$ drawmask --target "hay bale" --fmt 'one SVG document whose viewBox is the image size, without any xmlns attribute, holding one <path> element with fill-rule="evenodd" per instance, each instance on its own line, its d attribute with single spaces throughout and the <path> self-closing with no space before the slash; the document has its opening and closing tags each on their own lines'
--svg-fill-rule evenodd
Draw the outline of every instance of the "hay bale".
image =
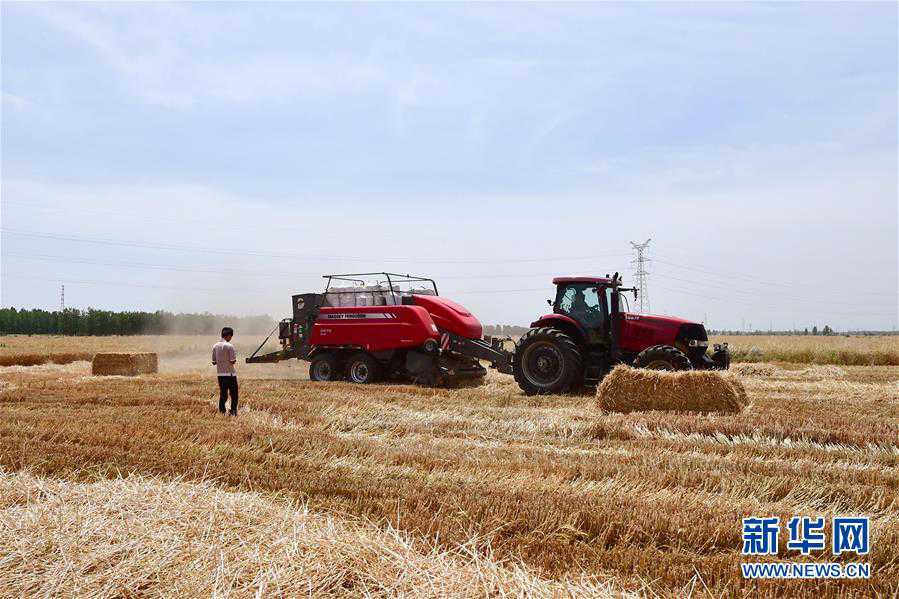
<svg viewBox="0 0 899 599">
<path fill-rule="evenodd" d="M 67 353 L 54 353 L 49 355 L 49 362 L 61 365 L 69 364 L 78 361 L 92 361 L 94 354 L 91 352 L 71 352 Z"/>
<path fill-rule="evenodd" d="M 49 360 L 49 356 L 45 354 L 12 354 L 0 356 L 0 366 L 32 366 L 44 364 Z"/>
<path fill-rule="evenodd" d="M 650 410 L 707 412 L 740 412 L 748 403 L 747 393 L 738 378 L 731 374 L 718 371 L 681 371 L 675 372 L 635 369 L 620 364 L 604 378 L 597 390 L 597 403 L 600 408 L 607 411 L 625 412 Z"/>
<path fill-rule="evenodd" d="M 89 361 L 93 358 L 93 353 L 85 352 L 75 352 L 71 353 L 33 354 L 10 354 L 0 356 L 0 366 L 33 366 L 46 364 L 50 363 L 63 365 L 78 361 Z"/>
<path fill-rule="evenodd" d="M 156 353 L 98 353 L 93 357 L 92 366 L 92 375 L 117 375 L 132 376 L 143 374 L 156 373 L 158 369 L 158 358 Z"/>
</svg>

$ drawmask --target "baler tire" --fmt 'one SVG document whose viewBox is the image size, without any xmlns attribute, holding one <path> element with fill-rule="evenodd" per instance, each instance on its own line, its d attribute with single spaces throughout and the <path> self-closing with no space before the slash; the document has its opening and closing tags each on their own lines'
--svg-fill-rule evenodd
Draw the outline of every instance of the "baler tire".
<svg viewBox="0 0 899 599">
<path fill-rule="evenodd" d="M 370 384 L 380 380 L 381 368 L 380 364 L 374 357 L 367 353 L 363 352 L 356 352 L 347 360 L 346 377 L 349 382 L 360 384 Z"/>
<path fill-rule="evenodd" d="M 659 370 L 677 371 L 690 370 L 694 369 L 687 355 L 675 347 L 667 345 L 657 345 L 644 349 L 635 359 L 633 365 L 636 368 L 643 368 Z M 668 365 L 664 368 L 662 365 Z"/>
<path fill-rule="evenodd" d="M 309 368 L 309 375 L 311 380 L 322 382 L 333 381 L 339 379 L 339 364 L 336 356 L 332 353 L 320 353 L 311 360 Z"/>
<path fill-rule="evenodd" d="M 529 330 L 517 343 L 513 365 L 514 378 L 526 395 L 565 393 L 583 383 L 583 361 L 579 347 L 571 337 L 560 330 L 550 327 L 540 327 Z M 558 375 L 543 383 L 535 378 L 536 373 L 528 371 L 529 352 L 540 345 L 546 346 L 549 355 L 537 358 L 549 359 L 548 368 L 555 360 Z"/>
</svg>

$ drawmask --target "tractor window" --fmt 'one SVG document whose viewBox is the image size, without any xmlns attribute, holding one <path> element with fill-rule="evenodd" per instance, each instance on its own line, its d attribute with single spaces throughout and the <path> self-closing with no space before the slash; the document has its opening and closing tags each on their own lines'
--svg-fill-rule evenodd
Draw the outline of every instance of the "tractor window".
<svg viewBox="0 0 899 599">
<path fill-rule="evenodd" d="M 623 293 L 619 293 L 619 300 L 618 313 L 624 313 L 629 312 L 629 304 L 627 298 Z M 612 307 L 612 299 L 613 287 L 606 287 L 605 290 L 606 299 L 606 303 L 610 311 Z"/>
<path fill-rule="evenodd" d="M 588 284 L 570 285 L 560 290 L 557 304 L 559 313 L 568 315 L 582 323 L 589 328 L 599 326 L 603 320 L 603 314 L 599 295 L 595 286 Z"/>
<path fill-rule="evenodd" d="M 624 294 L 619 294 L 619 312 L 624 313 L 629 312 L 629 304 L 627 298 Z"/>
</svg>

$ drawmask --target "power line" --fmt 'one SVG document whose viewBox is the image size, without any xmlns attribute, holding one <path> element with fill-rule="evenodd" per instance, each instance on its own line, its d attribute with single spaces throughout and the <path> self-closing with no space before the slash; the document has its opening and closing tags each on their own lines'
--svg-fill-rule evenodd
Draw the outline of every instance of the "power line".
<svg viewBox="0 0 899 599">
<path fill-rule="evenodd" d="M 315 272 L 296 272 L 278 271 L 211 268 L 195 268 L 151 263 L 103 261 L 74 258 L 59 255 L 39 254 L 25 254 L 5 252 L 4 257 L 13 257 L 18 259 L 106 266 L 117 268 L 131 268 L 190 273 L 229 275 L 260 278 L 280 278 L 295 277 L 300 278 L 319 277 L 321 273 Z M 736 302 L 742 295 L 751 305 L 761 305 L 757 298 L 764 297 L 765 292 L 735 288 L 733 284 L 704 280 L 700 281 L 656 272 L 655 275 L 664 279 L 697 286 L 691 295 L 712 298 L 704 289 L 723 290 L 737 296 L 731 300 Z M 557 276 L 558 273 L 497 273 L 499 274 L 451 275 L 433 275 L 435 279 L 444 280 L 513 279 L 527 279 Z M 777 298 L 803 302 L 813 302 L 817 304 L 830 304 L 840 306 L 856 306 L 858 302 L 849 302 L 830 299 L 824 300 L 782 294 L 778 293 Z M 520 289 L 508 291 L 538 291 L 543 288 Z M 469 290 L 462 293 L 482 293 L 476 290 Z M 780 305 L 772 308 L 784 307 Z"/>
<path fill-rule="evenodd" d="M 131 283 L 120 281 L 88 280 L 78 279 L 66 279 L 66 282 L 70 284 L 119 286 L 144 288 L 167 289 L 185 291 L 197 291 L 215 293 L 227 292 L 232 293 L 236 290 L 233 288 L 207 288 L 149 284 Z M 9 274 L 4 272 L 2 275 L 3 279 L 11 278 L 29 280 L 54 281 L 58 281 L 58 278 L 42 277 L 38 277 L 29 275 Z"/>
<path fill-rule="evenodd" d="M 138 262 L 117 262 L 82 259 L 50 254 L 23 254 L 12 252 L 4 252 L 4 257 L 13 257 L 18 259 L 106 266 L 117 268 L 133 268 L 190 273 L 233 275 L 262 278 L 309 277 L 318 277 L 323 273 L 315 272 L 297 272 L 254 269 L 250 270 L 226 268 L 201 268 Z M 735 288 L 733 284 L 712 280 L 697 280 L 675 276 L 664 273 L 654 272 L 655 276 L 674 281 L 696 285 L 698 289 L 710 289 L 725 290 L 733 294 L 755 298 L 767 292 L 760 292 L 756 290 Z M 446 280 L 509 279 L 524 279 L 559 276 L 557 272 L 543 273 L 510 273 L 459 275 L 432 275 L 435 279 Z M 851 301 L 827 300 L 777 293 L 777 297 L 795 301 L 846 306 L 856 306 L 859 302 Z M 666 262 L 656 258 L 655 262 Z M 870 295 L 889 295 L 874 293 Z M 745 285 L 746 281 L 739 284 Z"/>
<path fill-rule="evenodd" d="M 595 254 L 588 256 L 539 258 L 494 259 L 480 260 L 450 260 L 414 257 L 401 257 L 345 256 L 302 254 L 279 252 L 269 252 L 254 250 L 234 250 L 174 244 L 112 240 L 87 237 L 80 237 L 49 233 L 1 228 L 0 232 L 27 237 L 103 245 L 148 249 L 228 255 L 240 255 L 294 259 L 307 261 L 315 260 L 377 262 L 439 264 L 483 264 L 488 265 L 499 264 L 552 262 L 594 260 L 599 257 L 608 256 L 621 256 L 621 253 Z"/>
<path fill-rule="evenodd" d="M 632 263 L 636 264 L 635 276 L 638 293 L 638 300 L 639 312 L 644 313 L 651 310 L 647 289 L 647 283 L 648 273 L 646 269 L 646 265 L 648 261 L 645 256 L 645 252 L 649 245 L 651 238 L 649 238 L 641 244 L 631 241 L 631 245 L 636 252 L 636 256 Z"/>
<path fill-rule="evenodd" d="M 781 287 L 782 288 L 794 289 L 798 286 L 810 286 L 810 283 L 794 282 L 786 283 L 777 281 L 767 278 L 762 278 L 735 272 L 721 271 L 710 270 L 706 268 L 693 265 L 691 266 L 676 263 L 658 258 L 654 258 L 654 262 L 667 265 L 678 269 L 692 271 L 724 280 L 742 279 L 747 282 L 751 282 L 761 285 Z M 896 294 L 887 292 L 885 293 L 864 291 L 868 295 L 873 295 L 896 296 Z"/>
<path fill-rule="evenodd" d="M 656 272 L 652 273 L 657 277 L 669 280 L 696 285 L 698 289 L 710 288 L 716 290 L 723 291 L 727 291 L 734 294 L 746 296 L 750 298 L 758 298 L 773 294 L 774 298 L 784 299 L 801 302 L 809 302 L 817 304 L 831 304 L 843 306 L 858 306 L 858 302 L 851 302 L 835 300 L 822 300 L 815 298 L 811 298 L 788 295 L 779 292 L 750 290 L 736 288 L 731 284 L 722 283 L 715 281 L 699 281 L 672 276 L 664 273 Z"/>
<path fill-rule="evenodd" d="M 139 206 L 130 211 L 124 211 L 120 208 L 108 210 L 78 206 L 78 212 L 98 215 L 132 219 L 139 216 L 142 222 L 148 220 L 163 223 L 175 223 L 183 225 L 193 224 L 202 225 L 205 229 L 215 225 L 207 219 L 189 218 L 180 215 L 176 217 L 169 217 L 158 214 L 149 214 Z M 0 205 L 26 207 L 35 212 L 68 214 L 72 211 L 70 206 L 42 205 L 30 202 L 23 202 L 5 199 L 0 201 Z M 241 230 L 251 229 L 262 230 L 267 232 L 280 231 L 295 233 L 299 230 L 312 230 L 312 226 L 295 224 L 283 225 L 277 223 L 258 225 L 249 225 L 241 223 Z"/>
<path fill-rule="evenodd" d="M 14 257 L 18 259 L 104 266 L 119 268 L 133 268 L 192 273 L 211 274 L 227 274 L 254 277 L 280 278 L 291 277 L 313 277 L 320 278 L 322 272 L 296 272 L 255 269 L 250 270 L 244 269 L 200 268 L 141 262 L 115 262 L 77 258 L 48 254 L 29 254 L 10 252 L 5 252 L 3 257 Z M 431 275 L 434 279 L 445 280 L 476 279 L 511 279 L 545 277 L 549 278 L 559 276 L 557 272 L 547 272 L 543 273 L 504 273 L 460 275 Z"/>
<path fill-rule="evenodd" d="M 3 256 L 27 260 L 31 260 L 114 267 L 115 268 L 132 268 L 158 270 L 176 272 L 229 275 L 237 275 L 255 277 L 319 277 L 322 273 L 302 272 L 267 271 L 257 269 L 249 270 L 224 268 L 195 268 L 172 265 L 165 265 L 137 262 L 113 262 L 73 258 L 64 256 L 44 254 L 23 254 L 7 252 Z"/>
<path fill-rule="evenodd" d="M 728 298 L 721 297 L 675 288 L 657 286 L 657 288 L 669 292 L 701 298 L 705 300 L 736 304 L 760 308 L 773 309 L 780 309 L 791 312 L 801 311 L 805 313 L 809 310 L 804 307 L 798 307 L 792 308 L 779 303 L 779 305 L 762 303 L 746 299 L 728 297 Z M 830 315 L 845 316 L 860 316 L 857 311 L 851 312 L 843 312 L 835 311 L 831 308 L 825 306 L 826 314 Z M 872 312 L 866 311 L 861 315 L 866 316 L 888 316 L 892 313 L 884 312 Z"/>
<path fill-rule="evenodd" d="M 182 286 L 133 283 L 128 282 L 90 279 L 66 279 L 66 283 L 73 284 L 132 287 L 143 288 L 165 289 L 217 293 L 227 292 L 232 293 L 236 290 L 232 287 L 213 288 Z M 452 293 L 463 295 L 474 294 L 515 293 L 543 291 L 547 288 L 530 288 L 526 289 L 501 289 L 479 290 L 456 290 Z M 0 277 L 4 279 L 11 278 L 15 279 L 49 281 L 58 281 L 58 278 L 42 277 L 27 275 L 11 274 L 4 272 Z"/>
</svg>

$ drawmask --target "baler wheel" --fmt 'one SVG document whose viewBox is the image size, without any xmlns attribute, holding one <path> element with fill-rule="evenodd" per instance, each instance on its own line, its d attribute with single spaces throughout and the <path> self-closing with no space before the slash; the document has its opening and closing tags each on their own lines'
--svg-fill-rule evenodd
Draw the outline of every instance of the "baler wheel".
<svg viewBox="0 0 899 599">
<path fill-rule="evenodd" d="M 692 365 L 688 357 L 676 347 L 665 345 L 656 345 L 643 350 L 634 360 L 633 366 L 637 368 L 674 371 L 688 370 L 692 370 Z"/>
<path fill-rule="evenodd" d="M 338 378 L 339 368 L 338 362 L 336 356 L 331 353 L 323 353 L 314 357 L 310 364 L 309 371 L 310 379 L 314 381 L 333 381 Z"/>
<path fill-rule="evenodd" d="M 522 336 L 517 345 L 513 367 L 514 377 L 519 386 L 527 395 L 559 393 L 565 393 L 573 387 L 582 383 L 583 373 L 583 364 L 580 350 L 572 338 L 560 330 L 549 327 L 533 328 Z"/>
<path fill-rule="evenodd" d="M 347 379 L 351 382 L 361 384 L 367 384 L 375 382 L 380 378 L 381 367 L 375 358 L 364 352 L 357 352 L 351 356 L 347 362 Z"/>
</svg>

